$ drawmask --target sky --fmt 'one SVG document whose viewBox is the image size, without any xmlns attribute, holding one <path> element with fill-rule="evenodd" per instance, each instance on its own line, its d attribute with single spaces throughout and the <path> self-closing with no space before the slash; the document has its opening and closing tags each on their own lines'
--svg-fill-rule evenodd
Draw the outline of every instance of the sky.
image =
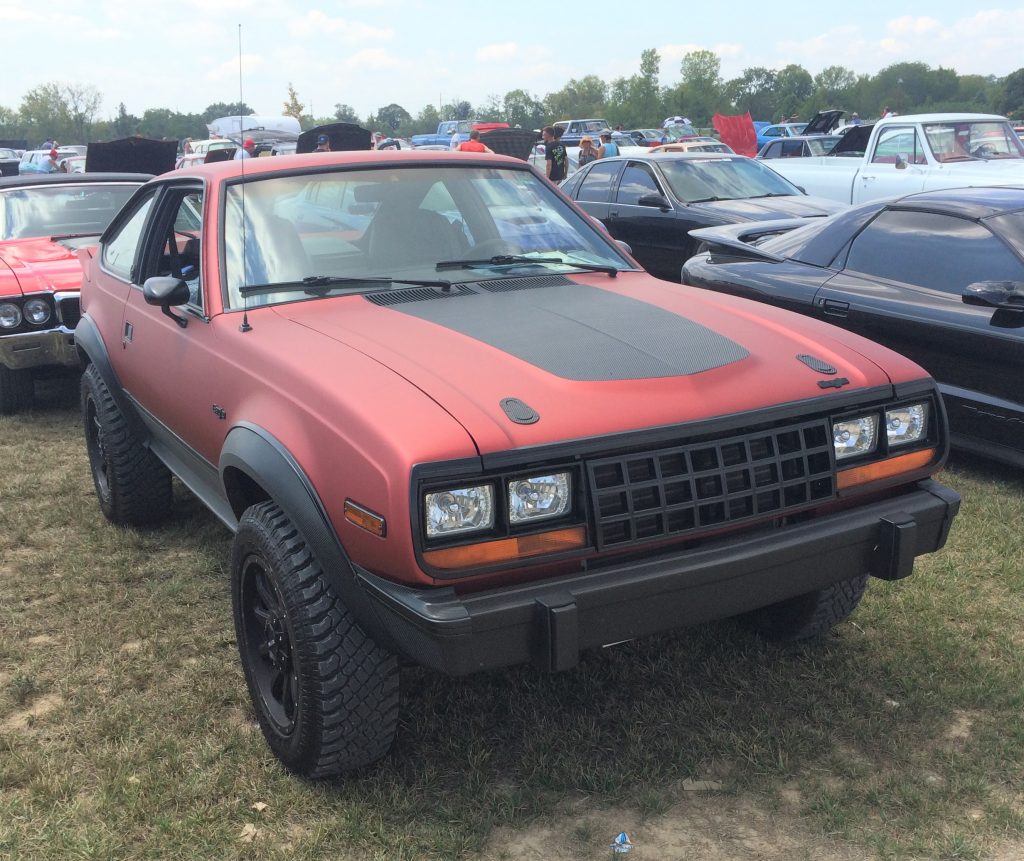
<svg viewBox="0 0 1024 861">
<path fill-rule="evenodd" d="M 634 2 L 596 0 L 588 5 L 560 0 L 497 2 L 486 0 L 336 0 L 329 2 L 286 0 L 181 0 L 158 4 L 145 0 L 100 0 L 58 9 L 22 0 L 0 0 L 0 106 L 16 110 L 28 89 L 51 81 L 94 85 L 103 97 L 99 119 L 113 118 L 120 102 L 136 116 L 153 107 L 197 114 L 213 103 L 243 100 L 260 115 L 280 115 L 291 82 L 308 114 L 330 116 L 337 102 L 352 106 L 361 118 L 393 102 L 415 115 L 429 102 L 436 106 L 464 99 L 477 106 L 512 89 L 523 89 L 539 100 L 574 79 L 593 73 L 608 81 L 638 73 L 641 51 L 655 47 L 661 56 L 661 85 L 679 82 L 681 60 L 688 51 L 710 48 L 720 56 L 725 80 L 754 65 L 778 69 L 795 62 L 814 74 L 833 64 L 871 75 L 896 62 L 917 61 L 967 74 L 1004 76 L 1024 65 L 1024 3 L 951 0 L 776 4 L 738 0 L 698 3 L 669 0 Z"/>
</svg>

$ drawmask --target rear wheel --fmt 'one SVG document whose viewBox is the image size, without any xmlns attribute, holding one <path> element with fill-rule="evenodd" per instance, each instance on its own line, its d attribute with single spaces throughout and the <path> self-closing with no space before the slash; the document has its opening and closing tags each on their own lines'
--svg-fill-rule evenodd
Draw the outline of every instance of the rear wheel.
<svg viewBox="0 0 1024 861">
<path fill-rule="evenodd" d="M 258 720 L 271 749 L 288 769 L 304 777 L 325 778 L 372 764 L 387 754 L 396 733 L 399 702 L 399 677 L 396 657 L 363 632 L 340 599 L 296 528 L 276 503 L 268 501 L 249 507 L 241 518 L 232 549 L 231 582 L 234 617 L 240 657 Z"/>
<path fill-rule="evenodd" d="M 29 407 L 32 403 L 34 392 L 32 373 L 30 369 L 12 369 L 0 364 L 0 414 L 9 415 Z"/>
<path fill-rule="evenodd" d="M 794 641 L 812 638 L 821 635 L 847 619 L 856 608 L 865 592 L 869 575 L 863 574 L 759 609 L 740 617 L 742 622 L 767 639 L 779 641 Z"/>
<path fill-rule="evenodd" d="M 124 525 L 142 525 L 156 522 L 168 516 L 172 506 L 171 476 L 164 464 L 144 445 L 132 424 L 121 411 L 95 365 L 91 363 L 83 374 L 81 384 L 81 409 L 90 468 L 102 512 L 112 522 Z"/>
</svg>

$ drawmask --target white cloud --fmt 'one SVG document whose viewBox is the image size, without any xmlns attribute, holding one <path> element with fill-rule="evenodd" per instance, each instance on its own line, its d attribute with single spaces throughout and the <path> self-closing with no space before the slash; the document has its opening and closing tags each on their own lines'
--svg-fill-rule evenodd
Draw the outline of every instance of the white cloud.
<svg viewBox="0 0 1024 861">
<path fill-rule="evenodd" d="M 942 29 L 940 22 L 933 18 L 922 16 L 917 17 L 909 16 L 904 16 L 887 22 L 886 27 L 887 32 L 896 35 L 916 36 L 929 34 Z"/>
<path fill-rule="evenodd" d="M 298 37 L 308 37 L 328 34 L 339 37 L 344 41 L 354 43 L 370 41 L 385 41 L 393 38 L 395 32 L 388 28 L 380 28 L 342 18 L 331 17 L 319 10 L 311 10 L 303 16 L 289 23 L 288 28 L 292 35 Z"/>
<path fill-rule="evenodd" d="M 494 44 L 482 46 L 476 49 L 475 54 L 476 61 L 485 62 L 504 61 L 512 59 L 520 52 L 517 44 L 513 42 L 505 42 L 507 43 Z"/>
<path fill-rule="evenodd" d="M 224 61 L 211 67 L 206 74 L 206 79 L 213 82 L 232 81 L 237 81 L 241 70 L 242 79 L 265 66 L 265 60 L 261 55 L 251 54 L 244 54 L 239 57 L 235 57 Z"/>
<path fill-rule="evenodd" d="M 356 68 L 370 70 L 396 69 L 404 65 L 400 58 L 380 48 L 369 48 L 355 53 L 346 60 L 344 65 L 349 68 Z"/>
</svg>

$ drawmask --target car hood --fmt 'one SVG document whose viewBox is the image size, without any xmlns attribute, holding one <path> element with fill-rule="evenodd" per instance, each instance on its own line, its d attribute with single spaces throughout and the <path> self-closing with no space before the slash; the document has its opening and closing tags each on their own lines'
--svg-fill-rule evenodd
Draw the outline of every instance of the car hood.
<svg viewBox="0 0 1024 861">
<path fill-rule="evenodd" d="M 316 333 L 359 350 L 406 379 L 452 415 L 469 433 L 482 453 L 682 423 L 822 397 L 841 389 L 819 387 L 822 376 L 795 358 L 806 353 L 832 365 L 849 381 L 841 391 L 889 385 L 890 378 L 880 365 L 890 362 L 905 374 L 907 361 L 850 333 L 778 309 L 657 280 L 642 273 L 624 273 L 613 279 L 602 276 L 577 280 L 556 276 L 487 282 L 446 293 L 424 288 L 366 296 L 350 296 L 276 306 L 273 311 L 307 330 L 301 337 L 309 364 L 316 364 Z M 323 385 L 338 386 L 341 371 L 330 370 Z M 913 365 L 910 376 L 924 377 Z"/>
<path fill-rule="evenodd" d="M 82 279 L 82 269 L 71 243 L 54 242 L 47 238 L 12 240 L 0 242 L 0 295 L 10 295 L 14 292 L 25 293 L 79 291 Z M 3 275 L 13 275 L 13 282 Z"/>
<path fill-rule="evenodd" d="M 817 112 L 807 124 L 803 132 L 804 135 L 822 135 L 830 133 L 838 124 L 845 112 L 844 110 L 831 109 Z"/>
<path fill-rule="evenodd" d="M 799 217 L 820 217 L 830 215 L 847 208 L 845 205 L 825 198 L 797 194 L 785 196 L 713 201 L 692 204 L 688 205 L 688 210 L 700 210 L 727 222 L 765 220 Z"/>
</svg>

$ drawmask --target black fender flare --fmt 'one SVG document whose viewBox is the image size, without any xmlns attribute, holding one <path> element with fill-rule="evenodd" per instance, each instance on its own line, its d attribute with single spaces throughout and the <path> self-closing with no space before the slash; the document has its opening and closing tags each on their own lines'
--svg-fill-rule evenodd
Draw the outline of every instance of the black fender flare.
<svg viewBox="0 0 1024 861">
<path fill-rule="evenodd" d="M 380 643 L 396 650 L 378 615 L 376 606 L 358 580 L 354 568 L 312 483 L 299 464 L 284 445 L 268 431 L 252 423 L 242 422 L 230 429 L 222 448 L 219 463 L 220 477 L 229 503 L 238 520 L 249 503 L 234 471 L 246 476 L 263 490 L 271 500 L 278 504 L 301 534 L 337 593 L 365 631 Z"/>
<path fill-rule="evenodd" d="M 131 400 L 125 395 L 116 373 L 113 368 L 106 345 L 95 323 L 87 314 L 83 314 L 76 326 L 74 332 L 75 346 L 83 359 L 82 364 L 83 369 L 90 363 L 95 365 L 122 414 L 134 424 L 134 428 L 148 444 L 149 434 Z"/>
</svg>

